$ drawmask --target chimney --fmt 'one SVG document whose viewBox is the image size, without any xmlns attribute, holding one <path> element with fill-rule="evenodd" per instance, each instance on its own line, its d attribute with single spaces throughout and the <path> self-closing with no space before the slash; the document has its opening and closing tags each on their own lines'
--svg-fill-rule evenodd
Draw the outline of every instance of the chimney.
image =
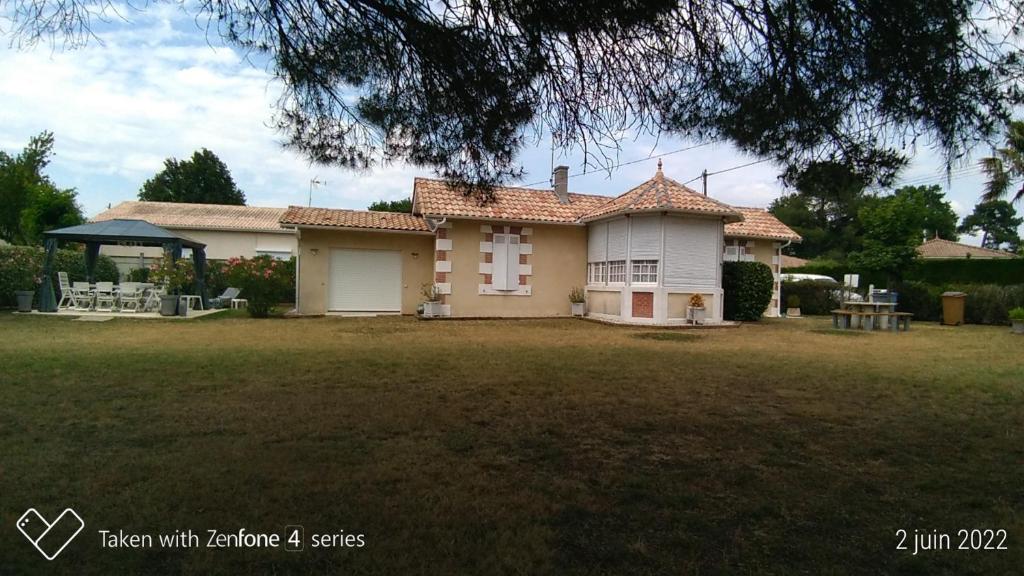
<svg viewBox="0 0 1024 576">
<path fill-rule="evenodd" d="M 553 190 L 560 203 L 565 204 L 569 204 L 568 188 L 568 166 L 556 166 L 552 171 Z"/>
</svg>

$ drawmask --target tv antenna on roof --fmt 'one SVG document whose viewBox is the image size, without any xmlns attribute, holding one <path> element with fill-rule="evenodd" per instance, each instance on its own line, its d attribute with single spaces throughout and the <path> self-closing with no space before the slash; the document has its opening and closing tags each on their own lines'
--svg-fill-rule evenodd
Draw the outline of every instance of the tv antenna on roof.
<svg viewBox="0 0 1024 576">
<path fill-rule="evenodd" d="M 313 177 L 315 178 L 310 179 L 309 192 L 308 202 L 308 206 L 311 207 L 312 197 L 312 192 L 314 185 L 326 185 L 328 181 L 320 181 L 317 177 Z"/>
</svg>

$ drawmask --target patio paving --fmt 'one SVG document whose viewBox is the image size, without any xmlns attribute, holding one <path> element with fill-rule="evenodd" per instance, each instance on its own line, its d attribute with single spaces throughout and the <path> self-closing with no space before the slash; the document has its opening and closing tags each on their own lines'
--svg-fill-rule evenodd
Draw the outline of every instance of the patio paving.
<svg viewBox="0 0 1024 576">
<path fill-rule="evenodd" d="M 124 318 L 141 319 L 188 320 L 210 315 L 225 311 L 227 309 L 197 310 L 191 310 L 188 316 L 163 316 L 156 312 L 119 312 L 97 311 L 87 311 L 67 310 L 63 309 L 56 312 L 49 312 L 45 313 L 34 310 L 30 313 L 26 313 L 14 312 L 14 314 L 35 314 L 47 316 L 74 317 L 84 320 L 88 319 L 98 321 L 105 319 Z"/>
</svg>

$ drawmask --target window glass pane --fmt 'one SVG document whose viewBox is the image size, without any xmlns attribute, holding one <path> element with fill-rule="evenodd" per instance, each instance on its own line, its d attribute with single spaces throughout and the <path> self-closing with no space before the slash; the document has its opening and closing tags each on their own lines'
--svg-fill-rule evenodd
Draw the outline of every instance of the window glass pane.
<svg viewBox="0 0 1024 576">
<path fill-rule="evenodd" d="M 657 274 L 658 260 L 637 260 L 632 262 L 632 282 L 637 283 L 657 283 Z"/>
</svg>

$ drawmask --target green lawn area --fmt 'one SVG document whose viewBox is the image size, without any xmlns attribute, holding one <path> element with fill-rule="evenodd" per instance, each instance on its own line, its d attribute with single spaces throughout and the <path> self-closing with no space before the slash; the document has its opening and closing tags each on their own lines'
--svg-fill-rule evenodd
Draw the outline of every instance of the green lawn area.
<svg viewBox="0 0 1024 576">
<path fill-rule="evenodd" d="M 1011 574 L 1024 567 L 1024 340 L 999 327 L 916 325 L 907 335 L 833 333 L 825 319 L 773 321 L 720 330 L 661 332 L 569 320 L 422 322 L 407 318 L 247 319 L 236 314 L 189 321 L 120 320 L 89 323 L 0 312 L 0 574 L 337 574 L 341 575 L 660 574 Z M 306 550 L 117 550 L 100 548 L 99 529 L 155 534 L 181 529 L 229 531 L 281 532 L 288 523 L 304 525 Z M 13 527 L 29 506 L 50 517 L 71 506 L 84 518 L 87 527 L 57 560 L 47 563 Z M 897 530 L 950 533 L 973 528 L 1007 529 L 1006 551 L 897 551 Z M 364 534 L 363 548 L 311 549 L 312 534 Z"/>
</svg>

